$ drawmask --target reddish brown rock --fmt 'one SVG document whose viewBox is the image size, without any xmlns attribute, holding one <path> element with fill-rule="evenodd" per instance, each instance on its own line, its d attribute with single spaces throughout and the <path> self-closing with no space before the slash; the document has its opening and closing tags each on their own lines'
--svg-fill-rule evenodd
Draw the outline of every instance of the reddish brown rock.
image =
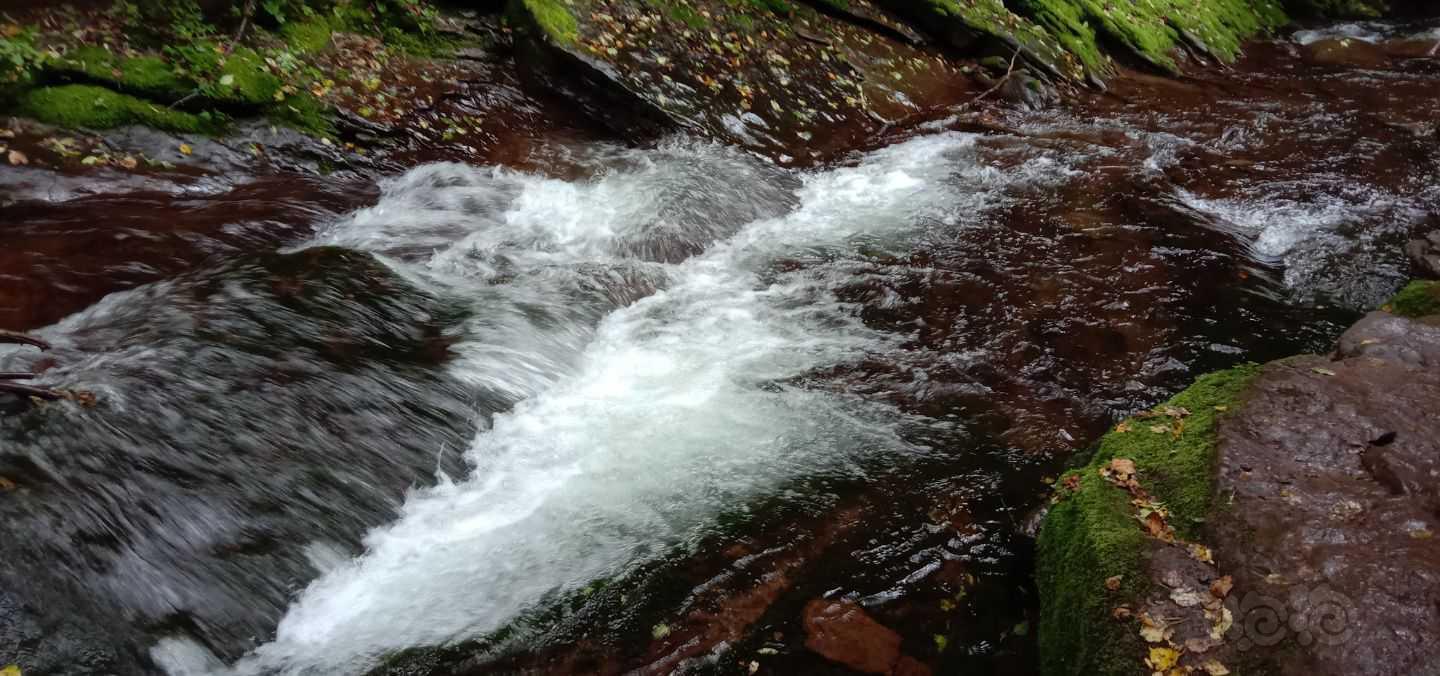
<svg viewBox="0 0 1440 676">
<path fill-rule="evenodd" d="M 1262 668 L 1255 671 L 1300 676 L 1430 673 L 1440 657 L 1440 543 L 1440 435 L 1440 370 L 1434 361 L 1440 328 L 1376 312 L 1348 332 L 1336 357 L 1304 356 L 1271 364 L 1252 386 L 1248 403 L 1220 427 L 1220 461 L 1217 489 L 1224 509 L 1211 520 L 1220 569 L 1234 575 L 1234 626 L 1226 639 Z"/>
<path fill-rule="evenodd" d="M 829 659 L 861 672 L 881 674 L 890 673 L 901 659 L 900 649 L 901 637 L 897 633 L 874 620 L 858 605 L 850 601 L 814 600 L 805 607 L 803 623 L 807 634 L 806 647 Z"/>
</svg>

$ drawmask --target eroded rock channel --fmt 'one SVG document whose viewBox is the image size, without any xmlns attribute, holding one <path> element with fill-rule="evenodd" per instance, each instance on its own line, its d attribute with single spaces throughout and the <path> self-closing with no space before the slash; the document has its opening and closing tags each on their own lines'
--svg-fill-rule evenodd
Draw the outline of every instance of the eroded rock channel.
<svg viewBox="0 0 1440 676">
<path fill-rule="evenodd" d="M 1401 2 L 1385 20 L 1306 19 L 1294 6 L 1234 2 L 1237 14 L 1113 17 L 1093 2 L 956 3 L 943 22 L 907 2 L 525 2 L 502 9 L 344 2 L 321 14 L 223 14 L 201 2 L 217 71 L 133 37 L 123 3 L 18 7 L 5 35 L 39 63 L 3 93 L 15 103 L 0 139 L 0 328 L 44 342 L 0 346 L 0 379 L 57 394 L 52 402 L 0 390 L 0 662 L 28 674 L 873 673 L 1220 673 L 1388 673 L 1418 666 L 1434 636 L 1436 365 L 1433 286 L 1404 284 L 1429 273 L 1440 212 L 1440 24 Z M 1296 582 L 1344 593 L 1372 632 L 1394 619 L 1366 609 L 1398 608 L 1407 642 L 1351 650 L 1289 632 L 1271 644 L 1204 641 L 1223 613 L 1196 595 L 1223 579 L 1222 591 L 1277 599 Z M 1034 538 L 1119 499 L 1130 549 L 1121 562 L 1067 541 L 1063 567 Z M 134 117 L 53 115 L 38 103 L 79 93 Z M 1180 481 L 1192 434 L 1204 434 L 1204 500 Z M 139 87 L 132 75 L 161 62 L 172 89 Z M 1124 435 L 1144 435 L 1143 452 L 1126 456 Z M 1375 577 L 1405 578 L 1405 586 L 1373 590 Z M 1219 495 L 1236 511 L 1208 522 Z"/>
</svg>

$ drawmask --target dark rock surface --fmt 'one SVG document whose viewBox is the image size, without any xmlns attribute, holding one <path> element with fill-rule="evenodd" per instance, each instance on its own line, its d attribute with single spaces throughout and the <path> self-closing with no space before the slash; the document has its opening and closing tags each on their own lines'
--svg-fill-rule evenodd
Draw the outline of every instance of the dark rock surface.
<svg viewBox="0 0 1440 676">
<path fill-rule="evenodd" d="M 1436 230 L 1421 238 L 1410 240 L 1406 246 L 1406 253 L 1417 276 L 1428 278 L 1440 278 L 1440 230 Z"/>
<path fill-rule="evenodd" d="M 1251 387 L 1248 403 L 1220 427 L 1217 495 L 1223 508 L 1210 523 L 1219 568 L 1235 577 L 1234 627 L 1227 638 L 1259 672 L 1287 674 L 1432 674 L 1440 652 L 1440 540 L 1433 538 L 1440 524 L 1440 378 L 1440 331 L 1435 322 L 1372 313 L 1343 336 L 1335 356 L 1304 356 L 1272 363 Z"/>
</svg>

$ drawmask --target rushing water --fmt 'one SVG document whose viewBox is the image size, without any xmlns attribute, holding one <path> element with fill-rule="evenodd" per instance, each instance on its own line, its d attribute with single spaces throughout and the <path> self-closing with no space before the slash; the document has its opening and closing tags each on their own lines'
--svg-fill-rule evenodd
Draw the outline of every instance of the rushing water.
<svg viewBox="0 0 1440 676">
<path fill-rule="evenodd" d="M 768 647 L 778 670 L 807 670 L 798 608 L 816 596 L 852 597 L 906 635 L 905 651 L 978 674 L 1033 669 L 1022 516 L 1047 490 L 1040 479 L 1098 435 L 1117 414 L 1148 404 L 1206 369 L 1324 347 L 1349 318 L 1387 294 L 1405 274 L 1398 242 L 1440 215 L 1436 153 L 1400 121 L 1380 126 L 1354 110 L 1375 86 L 1435 87 L 1426 70 L 1355 85 L 1317 103 L 1263 74 L 1233 75 L 1256 91 L 1191 114 L 1196 90 L 1142 84 L 1076 111 L 938 120 L 833 167 L 791 171 L 735 150 L 683 139 L 643 149 L 561 141 L 538 149 L 527 169 L 436 163 L 382 181 L 370 207 L 306 211 L 313 228 L 214 228 L 220 247 L 35 332 L 57 345 L 41 383 L 94 391 L 94 407 L 57 403 L 0 422 L 0 473 L 18 487 L 0 497 L 0 513 L 16 546 L 0 569 L 0 634 L 58 671 L 358 674 L 407 649 L 451 646 L 437 670 L 485 669 L 481 654 L 519 671 L 728 670 Z M 0 371 L 39 364 L 30 351 L 6 348 Z M 217 215 L 234 196 L 220 194 L 198 208 Z"/>
</svg>

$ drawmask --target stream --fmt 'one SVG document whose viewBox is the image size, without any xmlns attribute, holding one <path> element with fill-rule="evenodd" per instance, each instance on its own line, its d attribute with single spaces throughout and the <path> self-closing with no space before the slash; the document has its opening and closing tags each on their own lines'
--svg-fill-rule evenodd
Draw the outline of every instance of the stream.
<svg viewBox="0 0 1440 676">
<path fill-rule="evenodd" d="M 1417 39 L 1435 27 L 1348 23 L 1256 45 L 1235 68 L 1177 80 L 1135 73 L 1065 106 L 1037 112 L 998 107 L 938 114 L 825 166 L 795 169 L 699 139 L 675 137 L 641 149 L 572 134 L 534 141 L 522 161 L 483 165 L 432 161 L 381 178 L 261 176 L 234 187 L 8 204 L 0 218 L 27 228 L 5 256 L 8 274 L 54 279 L 56 299 L 4 324 L 54 343 L 51 353 L 0 346 L 0 372 L 44 368 L 36 384 L 93 391 L 95 405 L 52 404 L 0 420 L 0 476 L 16 486 L 0 498 L 8 546 L 0 573 L 0 636 L 57 673 L 356 674 L 399 663 L 394 673 L 746 673 L 849 673 L 805 649 L 806 604 L 816 598 L 849 598 L 903 637 L 902 651 L 947 673 L 1012 674 L 1036 671 L 1028 519 L 1049 493 L 1048 482 L 1122 415 L 1154 404 L 1208 370 L 1328 348 L 1342 330 L 1408 278 L 1403 241 L 1440 223 L 1440 60 L 1414 57 L 1384 71 L 1334 65 L 1305 50 L 1335 35 L 1374 44 Z M 125 226 L 129 244 L 63 251 L 66 235 L 101 218 Z"/>
</svg>

